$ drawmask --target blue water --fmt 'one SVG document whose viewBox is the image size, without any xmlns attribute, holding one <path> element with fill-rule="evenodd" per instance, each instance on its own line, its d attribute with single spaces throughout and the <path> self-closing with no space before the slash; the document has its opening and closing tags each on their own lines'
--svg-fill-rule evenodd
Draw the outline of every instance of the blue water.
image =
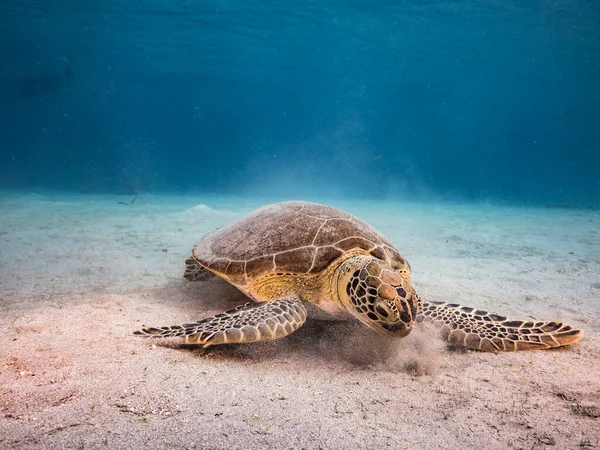
<svg viewBox="0 0 600 450">
<path fill-rule="evenodd" d="M 312 1 L 212 1 L 6 0 L 0 3 L 0 188 L 57 189 L 83 193 L 206 192 L 245 195 L 271 193 L 297 198 L 319 194 L 347 197 L 421 199 L 451 199 L 567 206 L 600 206 L 600 2 L 594 1 Z"/>
</svg>

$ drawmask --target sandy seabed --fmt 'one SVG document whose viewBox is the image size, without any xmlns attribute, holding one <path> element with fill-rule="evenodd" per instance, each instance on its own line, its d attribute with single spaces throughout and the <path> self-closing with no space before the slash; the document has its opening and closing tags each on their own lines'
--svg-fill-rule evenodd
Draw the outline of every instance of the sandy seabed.
<svg viewBox="0 0 600 450">
<path fill-rule="evenodd" d="M 7 192 L 0 194 L 0 448 L 286 449 L 347 449 L 360 448 L 434 449 L 589 449 L 600 448 L 600 212 L 594 211 L 453 204 L 341 201 L 326 202 L 350 211 L 378 228 L 394 242 L 413 267 L 413 285 L 425 300 L 453 301 L 516 318 L 559 319 L 586 330 L 581 342 L 558 350 L 492 354 L 449 348 L 437 338 L 436 330 L 423 326 L 403 340 L 383 339 L 354 323 L 314 321 L 282 341 L 208 349 L 185 349 L 175 343 L 139 339 L 131 334 L 142 325 L 167 325 L 193 321 L 246 301 L 243 295 L 219 279 L 189 284 L 181 278 L 184 261 L 198 237 L 274 199 L 219 197 L 144 196 L 131 205 L 126 197 Z"/>
</svg>

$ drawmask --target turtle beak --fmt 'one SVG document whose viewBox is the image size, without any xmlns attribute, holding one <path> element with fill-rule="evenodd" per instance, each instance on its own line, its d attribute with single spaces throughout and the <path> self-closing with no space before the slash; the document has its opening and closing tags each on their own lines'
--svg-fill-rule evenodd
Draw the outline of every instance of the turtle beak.
<svg viewBox="0 0 600 450">
<path fill-rule="evenodd" d="M 398 312 L 397 321 L 380 324 L 384 329 L 395 336 L 400 337 L 406 336 L 411 332 L 416 319 L 417 311 L 416 295 L 411 292 L 407 293 L 404 288 L 397 288 L 398 294 L 394 299 L 395 306 Z"/>
<path fill-rule="evenodd" d="M 404 337 L 408 335 L 412 330 L 412 326 L 406 324 L 402 322 L 398 322 L 394 323 L 381 323 L 382 327 L 387 331 L 391 333 L 396 337 Z"/>
</svg>

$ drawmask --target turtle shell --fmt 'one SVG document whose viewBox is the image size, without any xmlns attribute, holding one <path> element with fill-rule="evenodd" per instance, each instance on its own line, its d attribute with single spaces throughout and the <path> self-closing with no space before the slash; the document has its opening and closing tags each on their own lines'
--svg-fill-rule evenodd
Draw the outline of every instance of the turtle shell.
<svg viewBox="0 0 600 450">
<path fill-rule="evenodd" d="M 360 253 L 369 254 L 386 262 L 396 269 L 410 270 L 409 265 L 389 240 L 367 223 L 339 209 L 313 203 L 297 201 L 289 201 L 265 206 L 230 224 L 205 235 L 194 246 L 193 255 L 200 264 L 216 274 L 225 278 L 234 284 L 245 285 L 248 280 L 271 272 L 313 275 L 322 271 L 338 258 L 350 251 L 358 249 Z"/>
</svg>

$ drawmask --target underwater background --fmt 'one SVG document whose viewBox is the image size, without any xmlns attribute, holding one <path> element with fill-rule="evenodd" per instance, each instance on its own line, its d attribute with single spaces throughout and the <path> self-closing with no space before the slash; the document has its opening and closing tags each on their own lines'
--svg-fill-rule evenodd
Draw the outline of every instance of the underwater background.
<svg viewBox="0 0 600 450">
<path fill-rule="evenodd" d="M 573 207 L 600 206 L 600 2 L 592 1 L 289 1 L 89 1 L 5 0 L 0 5 L 0 189 L 63 190 L 80 193 L 220 193 L 240 195 L 268 194 L 296 198 L 316 196 L 418 200 L 470 200 Z"/>
</svg>

